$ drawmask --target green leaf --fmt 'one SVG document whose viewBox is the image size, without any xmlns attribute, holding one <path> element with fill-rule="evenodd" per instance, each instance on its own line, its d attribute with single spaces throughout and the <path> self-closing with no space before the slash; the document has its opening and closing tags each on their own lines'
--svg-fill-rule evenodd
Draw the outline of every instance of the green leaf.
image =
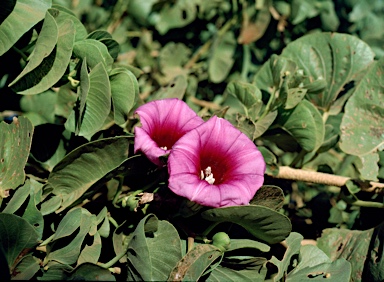
<svg viewBox="0 0 384 282">
<path fill-rule="evenodd" d="M 212 271 L 206 281 L 213 281 L 218 282 L 222 281 L 235 282 L 239 281 L 246 282 L 263 281 L 265 280 L 266 272 L 266 268 L 263 268 L 263 271 L 257 271 L 253 269 L 246 269 L 236 270 L 219 265 Z"/>
<path fill-rule="evenodd" d="M 27 199 L 31 189 L 29 181 L 26 181 L 23 186 L 19 187 L 13 195 L 9 202 L 7 204 L 2 212 L 3 213 L 7 213 L 12 214 L 16 212 L 22 205 L 26 200 Z"/>
<path fill-rule="evenodd" d="M 88 262 L 82 264 L 78 266 L 69 274 L 64 273 L 68 276 L 67 280 L 88 281 L 97 281 L 95 280 L 104 281 L 116 281 L 116 279 L 112 273 L 107 269 L 101 267 L 95 264 L 89 263 Z"/>
<path fill-rule="evenodd" d="M 275 210 L 279 210 L 283 206 L 284 202 L 284 194 L 281 188 L 277 186 L 271 185 L 263 185 L 257 191 L 255 195 L 251 201 L 250 202 L 251 205 L 258 205 L 267 207 Z"/>
<path fill-rule="evenodd" d="M 70 265 L 76 262 L 80 255 L 83 242 L 93 223 L 97 218 L 86 210 L 81 208 L 77 208 L 80 210 L 80 216 L 77 216 L 78 212 L 74 213 L 68 213 L 69 215 L 66 220 L 64 224 L 59 224 L 57 232 L 66 228 L 69 222 L 75 221 L 77 223 L 80 218 L 79 229 L 79 231 L 75 237 L 70 243 L 65 246 L 61 248 L 57 249 L 55 247 L 58 242 L 59 238 L 55 236 L 53 239 L 53 243 L 50 244 L 50 251 L 44 260 L 46 264 L 49 261 L 56 261 L 61 263 Z M 69 233 L 66 231 L 61 231 L 59 236 L 61 237 L 63 232 Z M 74 215 L 79 218 L 74 218 Z"/>
<path fill-rule="evenodd" d="M 102 43 L 96 40 L 92 39 L 85 39 L 80 41 L 75 42 L 73 48 L 73 52 L 76 57 L 82 59 L 87 58 L 87 64 L 91 69 L 95 67 L 101 62 L 107 70 L 111 68 L 113 61 L 113 59 L 109 53 L 107 47 Z"/>
<path fill-rule="evenodd" d="M 112 40 L 112 36 L 109 32 L 102 30 L 96 30 L 92 32 L 87 36 L 87 39 L 94 39 L 99 41 L 103 43 L 107 48 L 109 53 L 113 59 L 114 60 L 116 60 L 118 56 L 120 49 L 120 47 L 118 43 L 113 39 Z"/>
<path fill-rule="evenodd" d="M 211 209 L 205 211 L 201 214 L 204 219 L 215 222 L 230 222 L 235 223 L 241 226 L 258 239 L 259 239 L 269 244 L 273 244 L 278 243 L 285 239 L 289 234 L 292 227 L 289 219 L 285 216 L 267 207 L 254 205 L 250 205 L 246 206 L 235 206 Z"/>
<path fill-rule="evenodd" d="M 236 82 L 229 82 L 226 88 L 226 92 L 234 96 L 244 105 L 246 109 L 250 108 L 254 104 L 262 102 L 261 97 L 262 99 L 261 91 L 254 85 L 249 83 L 238 81 L 234 81 Z"/>
<path fill-rule="evenodd" d="M 263 252 L 269 252 L 270 250 L 270 246 L 260 242 L 248 239 L 231 239 L 230 242 L 229 248 L 225 251 L 229 252 L 235 250 L 247 248 L 247 249 L 250 248 L 259 250 Z"/>
<path fill-rule="evenodd" d="M 114 117 L 116 124 L 121 125 L 125 123 L 128 118 L 128 114 L 135 104 L 139 94 L 139 88 L 137 80 L 133 73 L 123 68 L 116 68 L 111 71 L 109 78 L 111 85 L 111 90 L 113 107 Z"/>
<path fill-rule="evenodd" d="M 20 78 L 16 83 L 12 85 L 12 89 L 19 94 L 30 95 L 37 94 L 45 91 L 51 87 L 60 80 L 66 71 L 66 67 L 69 63 L 72 54 L 72 50 L 75 33 L 73 22 L 67 19 L 64 23 L 58 23 L 58 38 L 56 46 L 48 56 L 44 58 L 40 65 Z"/>
<path fill-rule="evenodd" d="M 15 189 L 25 181 L 25 175 L 24 168 L 29 154 L 33 132 L 33 127 L 30 121 L 24 117 L 14 118 L 12 125 L 4 122 L 0 122 L 0 196 L 0 202 L 1 204 L 1 199 L 7 196 L 6 190 Z"/>
<path fill-rule="evenodd" d="M 328 255 L 332 261 L 341 258 L 347 259 L 351 263 L 352 269 L 352 275 L 351 279 L 355 281 L 360 280 L 364 267 L 364 263 L 368 256 L 369 245 L 374 229 L 371 229 L 363 231 L 333 228 L 323 230 L 322 236 L 316 241 L 318 242 L 317 246 Z"/>
<path fill-rule="evenodd" d="M 187 88 L 188 84 L 187 80 L 185 76 L 179 75 L 174 78 L 166 87 L 162 87 L 156 92 L 152 95 L 151 100 L 156 100 L 160 99 L 173 98 L 183 99 L 185 93 Z"/>
<path fill-rule="evenodd" d="M 81 252 L 78 259 L 78 265 L 82 264 L 83 263 L 92 263 L 96 264 L 98 261 L 101 253 L 101 249 L 102 245 L 101 238 L 99 232 L 95 232 L 97 233 L 93 236 L 93 241 L 92 245 L 86 245 Z"/>
<path fill-rule="evenodd" d="M 297 63 L 298 67 L 304 71 L 304 75 L 307 76 L 306 82 L 310 83 L 321 78 L 326 80 L 326 89 L 320 93 L 307 94 L 311 102 L 323 110 L 328 111 L 332 104 L 337 98 L 347 84 L 352 81 L 358 79 L 364 69 L 372 63 L 374 56 L 373 52 L 368 45 L 357 37 L 352 35 L 336 33 L 314 33 L 302 37 L 288 44 L 281 55 Z"/>
<path fill-rule="evenodd" d="M 364 76 L 356 86 L 354 91 L 345 106 L 345 111 L 340 128 L 341 128 L 340 148 L 345 152 L 349 154 L 360 156 L 383 149 L 384 141 L 384 106 L 383 102 L 384 98 L 383 90 L 384 70 L 384 58 L 381 58 L 380 60 L 372 64 L 370 68 L 366 71 Z"/>
<path fill-rule="evenodd" d="M 364 281 L 384 281 L 384 259 L 382 251 L 384 247 L 384 223 L 381 223 L 379 226 L 375 227 L 372 235 L 367 255 L 367 259 L 364 265 L 363 277 L 362 277 Z"/>
<path fill-rule="evenodd" d="M 359 161 L 356 162 L 357 169 L 359 170 L 360 176 L 361 174 L 360 179 L 371 180 L 376 181 L 378 180 L 379 168 L 378 163 L 379 159 L 379 155 L 376 153 L 370 153 L 359 157 Z"/>
<path fill-rule="evenodd" d="M 45 15 L 45 19 L 44 20 L 43 25 L 39 34 L 36 42 L 35 47 L 31 54 L 30 54 L 28 63 L 23 70 L 9 85 L 10 87 L 18 81 L 18 80 L 38 67 L 43 61 L 53 50 L 58 40 L 59 31 L 55 20 L 53 16 L 47 11 Z"/>
<path fill-rule="evenodd" d="M 287 282 L 304 281 L 309 279 L 313 279 L 318 280 L 323 279 L 327 281 L 332 281 L 336 282 L 343 281 L 350 281 L 351 275 L 351 264 L 347 260 L 342 258 L 336 260 L 332 262 L 327 255 L 315 246 L 310 245 L 306 245 L 301 247 L 300 251 L 299 260 L 299 264 L 288 275 L 286 280 Z"/>
<path fill-rule="evenodd" d="M 292 110 L 282 112 L 280 118 L 284 121 L 278 121 L 287 132 L 288 132 L 295 138 L 302 148 L 308 152 L 315 151 L 322 145 L 324 139 L 325 129 L 321 114 L 319 112 L 313 104 L 307 100 L 303 100 Z"/>
<path fill-rule="evenodd" d="M 40 260 L 31 255 L 27 255 L 17 264 L 13 272 L 17 274 L 12 277 L 12 280 L 25 280 L 23 281 L 31 280 L 34 276 L 40 269 Z"/>
<path fill-rule="evenodd" d="M 51 9 L 49 9 L 50 13 L 51 13 L 56 16 L 55 17 L 58 24 L 62 23 L 68 19 L 73 22 L 75 30 L 75 37 L 74 41 L 76 42 L 83 39 L 87 36 L 88 33 L 85 27 L 79 19 L 71 10 L 59 5 L 53 4 Z"/>
<path fill-rule="evenodd" d="M 228 31 L 224 35 L 217 38 L 213 43 L 210 56 L 208 60 L 208 73 L 210 80 L 214 83 L 218 83 L 222 82 L 226 78 L 230 71 L 233 65 L 234 61 L 233 56 L 235 52 L 236 46 L 237 46 L 235 37 L 233 32 Z"/>
<path fill-rule="evenodd" d="M 128 149 L 132 138 L 126 137 L 113 137 L 99 140 L 82 145 L 70 153 L 59 163 L 55 166 L 48 179 L 48 183 L 46 189 L 53 188 L 53 194 L 62 199 L 61 207 L 57 212 L 64 210 L 74 202 L 95 183 L 107 174 L 121 165 L 128 157 Z"/>
<path fill-rule="evenodd" d="M 0 244 L 4 251 L 8 264 L 11 269 L 17 259 L 27 254 L 25 253 L 22 254 L 23 251 L 27 251 L 27 249 L 35 247 L 38 243 L 38 235 L 33 226 L 32 226 L 24 219 L 12 214 L 0 213 Z"/>
<path fill-rule="evenodd" d="M 37 2 L 33 0 L 17 0 L 12 12 L 8 16 L 0 25 L 0 56 L 6 52 L 28 31 L 36 24 L 43 19 L 47 10 L 51 5 L 52 0 L 43 0 Z"/>
<path fill-rule="evenodd" d="M 55 119 L 55 113 L 54 113 L 58 95 L 52 90 L 47 90 L 47 91 L 34 95 L 26 95 L 21 97 L 20 104 L 21 109 L 26 112 L 29 113 L 33 112 L 38 114 L 42 119 L 40 123 L 33 122 L 34 127 L 35 126 L 46 123 L 54 123 Z"/>
<path fill-rule="evenodd" d="M 91 136 L 101 129 L 111 110 L 111 88 L 106 70 L 103 64 L 100 63 L 94 67 L 89 74 L 89 93 L 84 93 L 88 88 L 88 87 L 80 87 L 80 113 L 76 113 L 77 109 L 73 109 L 65 125 L 66 129 L 75 133 L 75 127 L 79 125 L 79 135 L 89 137 Z M 88 81 L 88 76 L 84 74 L 83 84 L 87 85 Z M 84 103 L 85 101 L 85 109 L 84 113 L 82 112 Z M 78 123 L 82 124 L 77 125 Z"/>
<path fill-rule="evenodd" d="M 297 254 L 298 254 L 300 250 L 301 242 L 303 240 L 303 236 L 301 234 L 294 232 L 292 232 L 285 241 L 287 245 L 287 248 L 281 261 L 279 260 L 274 256 L 272 256 L 272 258 L 268 261 L 273 264 L 278 268 L 278 272 L 273 276 L 273 281 L 278 281 L 285 276 L 292 262 L 292 257 Z"/>
<path fill-rule="evenodd" d="M 224 254 L 218 248 L 212 245 L 208 244 L 198 244 L 184 256 L 177 264 L 172 270 L 168 278 L 168 281 L 198 281 L 203 274 L 206 269 L 218 258 Z"/>
<path fill-rule="evenodd" d="M 44 221 L 43 216 L 36 206 L 41 202 L 43 184 L 40 183 L 35 180 L 31 179 L 30 180 L 28 179 L 25 183 L 30 184 L 31 188 L 30 189 L 30 195 L 28 204 L 26 208 L 22 217 L 23 218 L 27 220 L 35 229 L 39 235 L 39 240 L 41 240 L 43 236 L 44 225 Z"/>
<path fill-rule="evenodd" d="M 181 242 L 177 231 L 169 222 L 162 220 L 158 220 L 156 216 L 151 213 L 139 222 L 134 232 L 127 251 L 128 269 L 128 280 L 161 281 L 165 281 L 168 277 L 170 272 L 182 256 L 181 247 Z"/>
</svg>

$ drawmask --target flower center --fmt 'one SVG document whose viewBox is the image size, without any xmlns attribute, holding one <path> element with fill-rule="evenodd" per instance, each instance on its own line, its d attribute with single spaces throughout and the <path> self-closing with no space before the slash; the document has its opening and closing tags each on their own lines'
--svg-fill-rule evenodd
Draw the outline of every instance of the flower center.
<svg viewBox="0 0 384 282">
<path fill-rule="evenodd" d="M 164 147 L 160 147 L 160 149 L 164 149 L 162 150 L 167 151 L 168 150 L 166 146 L 162 146 Z"/>
<path fill-rule="evenodd" d="M 203 171 L 202 169 L 201 172 L 200 179 L 204 179 L 206 181 L 210 184 L 214 184 L 215 180 L 215 178 L 213 178 L 213 175 L 212 170 L 210 166 L 209 166 Z"/>
</svg>

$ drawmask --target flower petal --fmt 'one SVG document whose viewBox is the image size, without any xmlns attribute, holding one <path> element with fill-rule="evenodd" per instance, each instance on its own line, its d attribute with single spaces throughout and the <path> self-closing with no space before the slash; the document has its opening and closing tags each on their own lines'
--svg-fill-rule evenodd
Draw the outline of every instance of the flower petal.
<svg viewBox="0 0 384 282">
<path fill-rule="evenodd" d="M 159 157 L 168 153 L 176 141 L 187 132 L 203 123 L 203 121 L 186 103 L 181 100 L 171 98 L 173 99 L 155 100 L 139 107 L 135 112 L 139 115 L 142 126 L 135 128 L 135 135 L 134 150 L 136 154 L 139 151 L 143 152 L 152 162 L 160 166 L 161 164 Z"/>
<path fill-rule="evenodd" d="M 263 183 L 266 164 L 260 152 L 252 141 L 245 135 L 224 119 L 213 117 L 203 124 L 187 133 L 175 143 L 172 149 L 168 160 L 169 182 L 169 187 L 173 192 L 190 200 L 206 206 L 217 207 L 248 204 Z M 200 177 L 202 171 L 204 171 L 208 166 L 212 168 L 212 172 L 215 182 L 211 185 L 205 180 Z"/>
</svg>

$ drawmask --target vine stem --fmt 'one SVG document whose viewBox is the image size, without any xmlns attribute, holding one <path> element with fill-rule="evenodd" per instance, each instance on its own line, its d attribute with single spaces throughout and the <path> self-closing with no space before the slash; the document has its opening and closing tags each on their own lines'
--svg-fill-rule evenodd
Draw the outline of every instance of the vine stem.
<svg viewBox="0 0 384 282">
<path fill-rule="evenodd" d="M 352 180 L 351 178 L 343 176 L 330 174 L 326 173 L 311 171 L 301 169 L 297 169 L 286 166 L 281 166 L 277 175 L 271 177 L 275 178 L 291 180 L 308 182 L 340 187 L 344 186 L 348 180 Z M 370 187 L 366 188 L 367 187 L 361 187 L 365 191 L 369 192 L 373 192 L 377 189 L 384 189 L 384 183 L 370 181 L 369 183 Z"/>
</svg>

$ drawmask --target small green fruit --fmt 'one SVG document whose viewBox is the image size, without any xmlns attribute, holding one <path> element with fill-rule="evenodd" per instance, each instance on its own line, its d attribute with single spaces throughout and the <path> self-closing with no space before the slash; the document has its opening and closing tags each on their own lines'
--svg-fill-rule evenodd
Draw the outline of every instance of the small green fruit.
<svg viewBox="0 0 384 282">
<path fill-rule="evenodd" d="M 217 232 L 212 238 L 212 244 L 218 248 L 222 251 L 224 251 L 228 249 L 230 244 L 230 238 L 227 233 L 223 232 Z"/>
</svg>

